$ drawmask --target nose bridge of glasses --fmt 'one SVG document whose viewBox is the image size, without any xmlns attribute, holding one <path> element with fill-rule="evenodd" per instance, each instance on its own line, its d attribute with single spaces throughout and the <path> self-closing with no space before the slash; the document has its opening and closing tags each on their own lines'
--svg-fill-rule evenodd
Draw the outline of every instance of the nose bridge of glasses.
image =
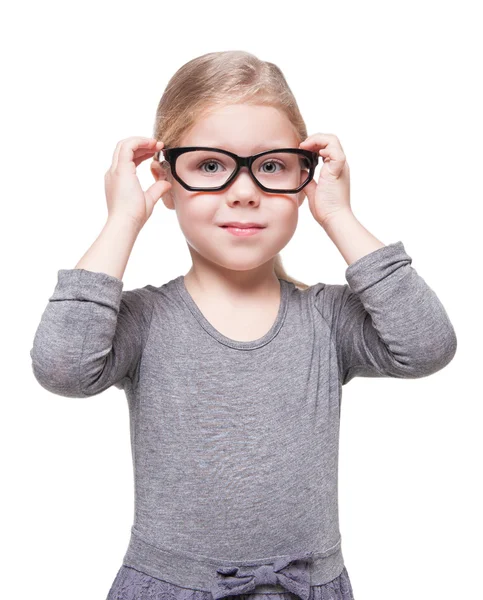
<svg viewBox="0 0 483 600">
<path fill-rule="evenodd" d="M 246 156 L 248 157 L 238 156 L 236 158 L 237 166 L 229 181 L 232 183 L 234 179 L 238 179 L 240 174 L 246 169 L 248 175 L 251 181 L 254 181 L 257 186 L 260 187 L 260 183 L 254 175 L 251 167 L 255 159 L 259 155 L 255 155 L 251 156 Z"/>
<path fill-rule="evenodd" d="M 253 156 L 242 157 L 244 156 L 234 156 L 236 165 L 233 172 L 229 180 L 232 181 L 236 178 L 237 179 L 241 172 L 243 172 L 245 167 L 249 175 L 253 180 L 253 174 L 251 171 L 251 164 L 253 160 Z"/>
<path fill-rule="evenodd" d="M 251 163 L 253 160 L 253 156 L 243 157 L 242 156 L 238 156 L 238 160 L 237 160 L 239 168 L 240 169 L 243 167 L 247 167 L 247 169 L 249 168 Z"/>
<path fill-rule="evenodd" d="M 227 185 L 233 184 L 235 180 L 239 180 L 240 176 L 245 171 L 250 181 L 260 188 L 260 183 L 258 182 L 251 169 L 250 164 L 250 157 L 238 157 L 237 165 L 233 172 L 227 181 Z"/>
</svg>

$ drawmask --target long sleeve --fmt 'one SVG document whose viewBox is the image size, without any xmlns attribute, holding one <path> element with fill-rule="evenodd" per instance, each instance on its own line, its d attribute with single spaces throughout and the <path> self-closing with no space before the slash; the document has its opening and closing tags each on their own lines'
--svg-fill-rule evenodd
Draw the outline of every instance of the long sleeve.
<svg viewBox="0 0 483 600">
<path fill-rule="evenodd" d="M 40 385 L 55 394 L 70 397 L 86 397 L 98 394 L 113 385 L 123 390 L 127 379 L 134 381 L 152 316 L 153 305 L 149 289 L 143 288 L 122 292 L 123 281 L 108 274 L 81 269 L 60 269 L 58 273 L 58 280 L 54 291 L 42 315 L 30 352 L 33 373 Z"/>
<path fill-rule="evenodd" d="M 347 267 L 345 275 L 348 285 L 318 285 L 315 296 L 315 303 L 318 310 L 329 323 L 336 349 L 340 376 L 343 386 L 356 376 L 369 377 L 417 378 L 430 375 L 440 370 L 450 362 L 456 353 L 457 341 L 454 329 L 443 306 L 435 293 L 411 265 L 413 259 L 406 253 L 403 242 L 399 241 L 378 249 L 362 257 Z"/>
</svg>

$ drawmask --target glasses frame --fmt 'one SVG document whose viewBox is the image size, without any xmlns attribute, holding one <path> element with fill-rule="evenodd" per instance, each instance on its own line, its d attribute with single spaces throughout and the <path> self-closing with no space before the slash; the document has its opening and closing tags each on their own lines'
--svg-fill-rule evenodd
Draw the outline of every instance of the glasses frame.
<svg viewBox="0 0 483 600">
<path fill-rule="evenodd" d="M 313 178 L 316 167 L 321 156 L 316 152 L 298 148 L 284 148 L 265 151 L 251 156 L 243 157 L 229 151 L 211 147 L 199 146 L 190 146 L 186 147 L 178 147 L 164 148 L 156 153 L 153 158 L 159 162 L 161 151 L 165 159 L 169 164 L 173 177 L 186 189 L 190 191 L 220 191 L 226 188 L 235 179 L 242 167 L 247 167 L 250 175 L 256 184 L 265 192 L 278 194 L 283 193 L 297 193 L 305 187 Z M 176 171 L 176 160 L 180 155 L 193 150 L 203 150 L 214 151 L 225 154 L 235 160 L 236 164 L 235 170 L 223 185 L 216 187 L 196 187 L 190 186 L 183 181 Z M 309 177 L 302 185 L 295 189 L 280 189 L 276 190 L 265 186 L 258 181 L 251 170 L 251 166 L 256 159 L 264 155 L 275 153 L 297 153 L 302 155 L 309 159 Z"/>
</svg>

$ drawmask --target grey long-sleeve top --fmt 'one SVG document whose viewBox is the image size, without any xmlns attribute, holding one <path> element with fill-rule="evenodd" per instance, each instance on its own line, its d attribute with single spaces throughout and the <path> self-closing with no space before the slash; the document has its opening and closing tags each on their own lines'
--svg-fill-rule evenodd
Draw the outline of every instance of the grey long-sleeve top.
<svg viewBox="0 0 483 600">
<path fill-rule="evenodd" d="M 356 376 L 369 377 L 421 378 L 437 372 L 451 361 L 458 347 L 454 329 L 438 297 L 411 265 L 412 260 L 400 241 L 374 251 L 346 267 L 347 285 L 318 283 L 303 291 L 281 278 L 281 304 L 274 324 L 263 337 L 253 341 L 235 341 L 221 334 L 205 318 L 186 289 L 182 275 L 162 285 L 122 291 L 123 281 L 107 274 L 80 269 L 59 269 L 58 282 L 39 323 L 31 353 L 33 373 L 41 386 L 55 394 L 70 397 L 93 397 L 112 386 L 124 390 L 128 402 L 135 487 L 134 546 L 127 553 L 132 565 L 149 565 L 149 548 L 157 547 L 202 557 L 244 560 L 305 550 L 333 554 L 336 559 L 312 580 L 319 585 L 342 569 L 338 513 L 337 486 L 339 427 L 342 387 Z M 181 585 L 186 579 L 183 562 L 169 564 L 159 575 Z"/>
</svg>

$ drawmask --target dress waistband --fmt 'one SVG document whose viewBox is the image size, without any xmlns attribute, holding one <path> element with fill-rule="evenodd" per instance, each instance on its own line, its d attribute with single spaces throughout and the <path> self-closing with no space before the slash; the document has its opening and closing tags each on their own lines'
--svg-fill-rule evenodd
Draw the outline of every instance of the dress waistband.
<svg viewBox="0 0 483 600">
<path fill-rule="evenodd" d="M 292 592 L 304 600 L 308 600 L 311 586 L 323 585 L 335 578 L 343 571 L 344 563 L 341 548 L 341 538 L 327 550 L 317 552 L 305 551 L 284 555 L 280 555 L 248 561 L 235 561 L 212 558 L 183 551 L 162 548 L 145 539 L 133 525 L 128 549 L 123 559 L 123 564 L 139 570 L 149 575 L 181 587 L 211 592 L 215 600 L 232 595 L 249 594 L 256 589 L 256 593 Z"/>
</svg>

